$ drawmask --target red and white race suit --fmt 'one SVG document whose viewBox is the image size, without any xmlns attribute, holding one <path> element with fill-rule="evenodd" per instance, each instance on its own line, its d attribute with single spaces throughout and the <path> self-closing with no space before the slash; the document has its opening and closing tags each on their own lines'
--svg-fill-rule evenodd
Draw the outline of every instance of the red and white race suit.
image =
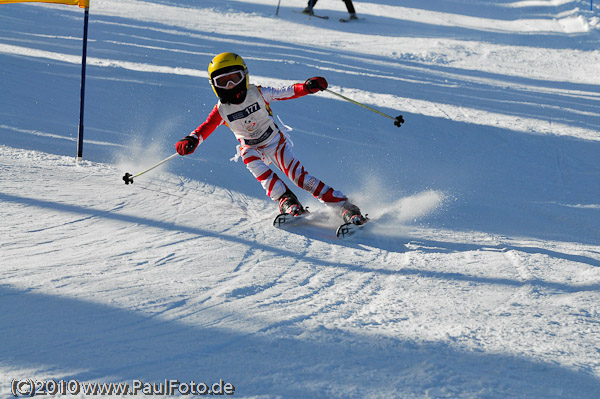
<svg viewBox="0 0 600 399">
<path fill-rule="evenodd" d="M 245 100 L 240 104 L 225 104 L 219 101 L 209 114 L 205 122 L 195 129 L 191 134 L 195 136 L 202 142 L 220 125 L 225 124 L 230 128 L 240 143 L 238 148 L 239 154 L 247 168 L 261 184 L 270 198 L 276 201 L 283 195 L 288 187 L 268 165 L 273 164 L 299 187 L 309 192 L 320 201 L 329 205 L 340 206 L 347 200 L 346 196 L 340 192 L 335 190 L 307 172 L 291 150 L 292 145 L 276 124 L 269 104 L 273 101 L 287 100 L 301 97 L 310 93 L 306 91 L 303 84 L 298 83 L 284 88 L 261 87 L 250 84 Z"/>
</svg>

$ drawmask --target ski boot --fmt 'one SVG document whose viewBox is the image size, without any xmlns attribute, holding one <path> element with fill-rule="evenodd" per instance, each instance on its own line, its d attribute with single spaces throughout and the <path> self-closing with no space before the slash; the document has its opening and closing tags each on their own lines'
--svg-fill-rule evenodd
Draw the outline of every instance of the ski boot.
<svg viewBox="0 0 600 399">
<path fill-rule="evenodd" d="M 306 7 L 301 13 L 309 15 L 314 15 L 314 11 L 313 11 L 312 7 Z"/>
<path fill-rule="evenodd" d="M 341 215 L 345 223 L 351 223 L 357 225 L 361 225 L 366 223 L 369 219 L 362 215 L 360 210 L 357 206 L 347 201 L 342 205 L 342 213 Z"/>
<path fill-rule="evenodd" d="M 285 193 L 280 197 L 279 202 L 279 209 L 280 213 L 285 214 L 289 214 L 293 216 L 301 215 L 307 212 L 300 203 L 298 199 L 293 192 L 287 189 Z"/>
</svg>

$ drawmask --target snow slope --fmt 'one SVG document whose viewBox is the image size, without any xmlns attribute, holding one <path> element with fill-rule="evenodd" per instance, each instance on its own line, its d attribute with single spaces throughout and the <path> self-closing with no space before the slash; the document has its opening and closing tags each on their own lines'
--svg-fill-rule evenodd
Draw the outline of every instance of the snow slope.
<svg viewBox="0 0 600 399">
<path fill-rule="evenodd" d="M 305 0 L 283 0 L 275 17 L 276 2 L 265 0 L 141 1 L 91 0 L 83 163 L 75 164 L 83 12 L 77 7 L 42 4 L 0 5 L 0 313 L 0 395 L 10 397 L 10 382 L 16 378 L 116 382 L 180 380 L 213 383 L 223 380 L 234 385 L 236 398 L 597 398 L 600 387 L 600 66 L 598 5 L 581 0 L 472 1 L 358 0 L 354 6 L 367 19 L 353 25 L 336 22 L 347 13 L 342 2 L 321 0 L 318 11 L 331 17 L 326 21 L 297 14 Z M 407 120 L 400 130 L 389 120 L 325 93 L 272 105 L 283 122 L 293 128 L 294 149 L 310 172 L 351 196 L 376 221 L 357 239 L 340 241 L 333 236 L 338 221 L 317 201 L 298 192 L 317 220 L 283 232 L 270 226 L 277 210 L 241 163 L 229 162 L 237 144 L 227 128 L 220 128 L 191 156 L 178 158 L 124 186 L 123 173 L 138 173 L 174 152 L 174 143 L 202 122 L 216 101 L 205 72 L 211 57 L 232 50 L 246 58 L 253 83 L 280 86 L 322 74 L 335 91 Z"/>
</svg>

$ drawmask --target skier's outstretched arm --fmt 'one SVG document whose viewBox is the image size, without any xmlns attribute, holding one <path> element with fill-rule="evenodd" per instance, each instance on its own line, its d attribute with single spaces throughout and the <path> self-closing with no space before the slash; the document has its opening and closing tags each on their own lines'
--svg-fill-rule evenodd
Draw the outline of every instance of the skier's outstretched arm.
<svg viewBox="0 0 600 399">
<path fill-rule="evenodd" d="M 303 83 L 298 83 L 282 88 L 277 88 L 260 86 L 259 88 L 266 102 L 286 100 L 294 99 L 318 92 L 327 89 L 328 83 L 324 77 L 313 77 L 308 79 Z"/>
<path fill-rule="evenodd" d="M 219 126 L 223 124 L 223 120 L 216 105 L 215 105 L 205 121 L 187 136 L 180 140 L 176 144 L 176 151 L 181 155 L 187 155 L 193 153 L 200 143 L 201 143 Z"/>
</svg>

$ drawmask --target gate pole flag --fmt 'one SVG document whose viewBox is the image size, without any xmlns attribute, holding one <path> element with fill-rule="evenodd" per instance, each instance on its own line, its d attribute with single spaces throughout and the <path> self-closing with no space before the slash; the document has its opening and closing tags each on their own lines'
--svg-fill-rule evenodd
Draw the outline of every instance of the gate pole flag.
<svg viewBox="0 0 600 399">
<path fill-rule="evenodd" d="M 85 87 L 86 64 L 87 50 L 87 38 L 89 14 L 89 4 L 90 0 L 0 0 L 0 4 L 11 3 L 34 2 L 51 3 L 71 5 L 77 5 L 81 8 L 85 8 L 83 40 L 82 65 L 80 103 L 80 112 L 77 147 L 77 160 L 78 162 L 82 160 L 83 143 L 83 133 L 84 109 Z"/>
</svg>

